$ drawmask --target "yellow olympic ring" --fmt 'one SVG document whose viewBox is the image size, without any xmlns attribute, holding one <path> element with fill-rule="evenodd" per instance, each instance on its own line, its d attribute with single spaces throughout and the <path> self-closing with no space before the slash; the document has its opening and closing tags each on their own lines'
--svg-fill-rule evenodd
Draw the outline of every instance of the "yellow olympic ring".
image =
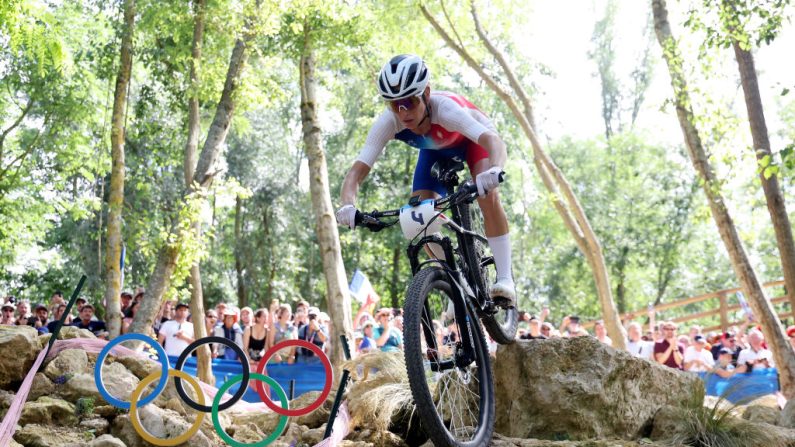
<svg viewBox="0 0 795 447">
<path fill-rule="evenodd" d="M 132 393 L 130 403 L 130 419 L 135 430 L 144 440 L 156 446 L 175 446 L 184 443 L 197 433 L 206 414 L 199 412 L 192 426 L 184 433 L 178 437 L 166 439 L 156 438 L 148 433 L 142 426 L 138 419 L 137 410 L 137 403 L 141 395 L 147 386 L 161 377 L 161 371 L 156 371 L 151 374 L 142 380 Z M 201 405 L 205 405 L 205 397 L 199 385 L 196 380 L 185 372 L 169 368 L 168 375 L 170 377 L 176 376 L 188 382 L 194 389 Z"/>
</svg>

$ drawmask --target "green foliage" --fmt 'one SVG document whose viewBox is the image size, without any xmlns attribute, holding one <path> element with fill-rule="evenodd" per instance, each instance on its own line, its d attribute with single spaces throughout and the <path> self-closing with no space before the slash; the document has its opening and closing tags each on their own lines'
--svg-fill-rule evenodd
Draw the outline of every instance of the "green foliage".
<svg viewBox="0 0 795 447">
<path fill-rule="evenodd" d="M 81 418 L 86 417 L 93 415 L 95 407 L 95 397 L 82 397 L 77 400 L 75 409 L 77 417 Z"/>
<path fill-rule="evenodd" d="M 729 48 L 733 41 L 737 41 L 744 50 L 749 50 L 754 46 L 759 46 L 763 43 L 768 44 L 779 34 L 784 23 L 788 21 L 791 13 L 790 0 L 701 0 L 701 8 L 695 7 L 691 9 L 685 25 L 695 30 L 705 32 L 704 46 L 712 48 Z"/>
</svg>

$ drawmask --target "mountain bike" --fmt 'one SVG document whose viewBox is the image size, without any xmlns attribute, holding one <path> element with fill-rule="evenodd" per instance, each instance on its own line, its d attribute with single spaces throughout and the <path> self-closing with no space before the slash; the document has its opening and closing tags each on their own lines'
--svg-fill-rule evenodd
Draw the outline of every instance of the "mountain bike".
<svg viewBox="0 0 795 447">
<path fill-rule="evenodd" d="M 481 324 L 496 342 L 506 344 L 513 342 L 517 328 L 517 309 L 501 306 L 489 297 L 489 286 L 496 277 L 493 257 L 486 255 L 487 240 L 482 234 L 482 219 L 480 210 L 472 206 L 477 197 L 477 187 L 470 178 L 459 184 L 458 172 L 464 169 L 464 163 L 457 158 L 435 163 L 431 173 L 447 188 L 447 196 L 441 199 L 420 201 L 416 197 L 401 209 L 356 214 L 356 224 L 376 232 L 398 223 L 410 241 L 407 250 L 413 276 L 408 288 L 404 308 L 404 354 L 411 391 L 425 432 L 437 446 L 482 446 L 488 444 L 493 435 L 495 416 L 495 398 L 493 377 L 488 350 Z M 439 232 L 443 226 L 455 233 L 455 241 Z M 434 255 L 420 263 L 420 252 L 425 249 Z M 398 217 L 390 222 L 381 219 Z M 452 218 L 445 215 L 449 210 Z"/>
</svg>

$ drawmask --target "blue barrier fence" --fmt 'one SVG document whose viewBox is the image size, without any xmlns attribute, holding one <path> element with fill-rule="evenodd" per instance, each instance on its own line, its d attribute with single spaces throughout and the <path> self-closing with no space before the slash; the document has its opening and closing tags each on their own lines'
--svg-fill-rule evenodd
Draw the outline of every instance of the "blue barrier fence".
<svg viewBox="0 0 795 447">
<path fill-rule="evenodd" d="M 278 382 L 287 394 L 289 391 L 290 380 L 295 380 L 294 391 L 294 398 L 310 391 L 322 391 L 325 380 L 325 369 L 321 363 L 297 363 L 292 365 L 284 364 L 268 364 L 265 374 Z M 224 382 L 237 375 L 242 373 L 242 367 L 239 361 L 234 361 L 215 358 L 212 362 L 212 371 L 216 380 L 215 387 L 220 388 Z M 189 357 L 182 370 L 193 376 L 197 374 L 196 357 Z M 255 403 L 261 401 L 255 390 L 250 387 L 243 397 L 243 401 Z M 228 393 L 233 394 L 238 391 L 240 384 L 231 387 Z M 169 357 L 170 365 L 176 365 L 177 357 Z"/>
<path fill-rule="evenodd" d="M 736 374 L 729 378 L 722 378 L 714 374 L 704 373 L 699 373 L 700 378 L 705 382 L 706 394 L 713 396 L 723 396 L 729 401 L 733 403 L 745 403 L 760 396 L 774 393 L 779 390 L 778 375 L 776 368 L 769 368 L 765 369 L 755 369 L 749 373 Z"/>
<path fill-rule="evenodd" d="M 773 368 L 767 369 L 756 369 L 749 373 L 736 374 L 730 378 L 724 379 L 714 374 L 698 373 L 699 377 L 704 381 L 707 395 L 716 396 L 721 396 L 725 394 L 726 399 L 733 403 L 746 402 L 762 395 L 773 394 L 779 390 L 778 375 L 777 370 Z M 295 380 L 294 391 L 295 398 L 309 391 L 322 391 L 325 380 L 325 371 L 323 365 L 319 363 L 297 363 L 292 365 L 284 364 L 271 364 L 267 366 L 266 374 L 275 380 L 289 393 L 290 380 Z M 212 362 L 212 371 L 216 379 L 215 387 L 220 388 L 224 382 L 241 373 L 242 369 L 240 362 L 215 358 Z M 196 376 L 196 358 L 192 357 L 187 360 L 183 370 L 191 375 Z M 250 387 L 242 399 L 248 402 L 260 402 L 259 395 Z M 228 393 L 234 394 L 239 389 L 239 385 L 234 385 Z M 170 365 L 176 364 L 177 357 L 169 357 Z"/>
</svg>

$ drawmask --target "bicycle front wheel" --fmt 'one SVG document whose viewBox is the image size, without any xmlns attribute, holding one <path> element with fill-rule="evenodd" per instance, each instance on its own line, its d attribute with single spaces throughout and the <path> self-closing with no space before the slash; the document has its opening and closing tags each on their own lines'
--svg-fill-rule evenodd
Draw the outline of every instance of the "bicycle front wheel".
<svg viewBox="0 0 795 447">
<path fill-rule="evenodd" d="M 483 446 L 489 443 L 493 434 L 495 417 L 495 402 L 493 377 L 487 348 L 478 319 L 467 311 L 466 321 L 458 321 L 451 309 L 452 286 L 446 273 L 441 268 L 431 267 L 419 271 L 410 283 L 404 310 L 404 334 L 405 358 L 411 391 L 425 431 L 436 446 Z M 468 350 L 464 348 L 461 334 L 471 334 L 474 347 Z M 467 356 L 472 357 L 466 361 L 461 360 Z"/>
</svg>

